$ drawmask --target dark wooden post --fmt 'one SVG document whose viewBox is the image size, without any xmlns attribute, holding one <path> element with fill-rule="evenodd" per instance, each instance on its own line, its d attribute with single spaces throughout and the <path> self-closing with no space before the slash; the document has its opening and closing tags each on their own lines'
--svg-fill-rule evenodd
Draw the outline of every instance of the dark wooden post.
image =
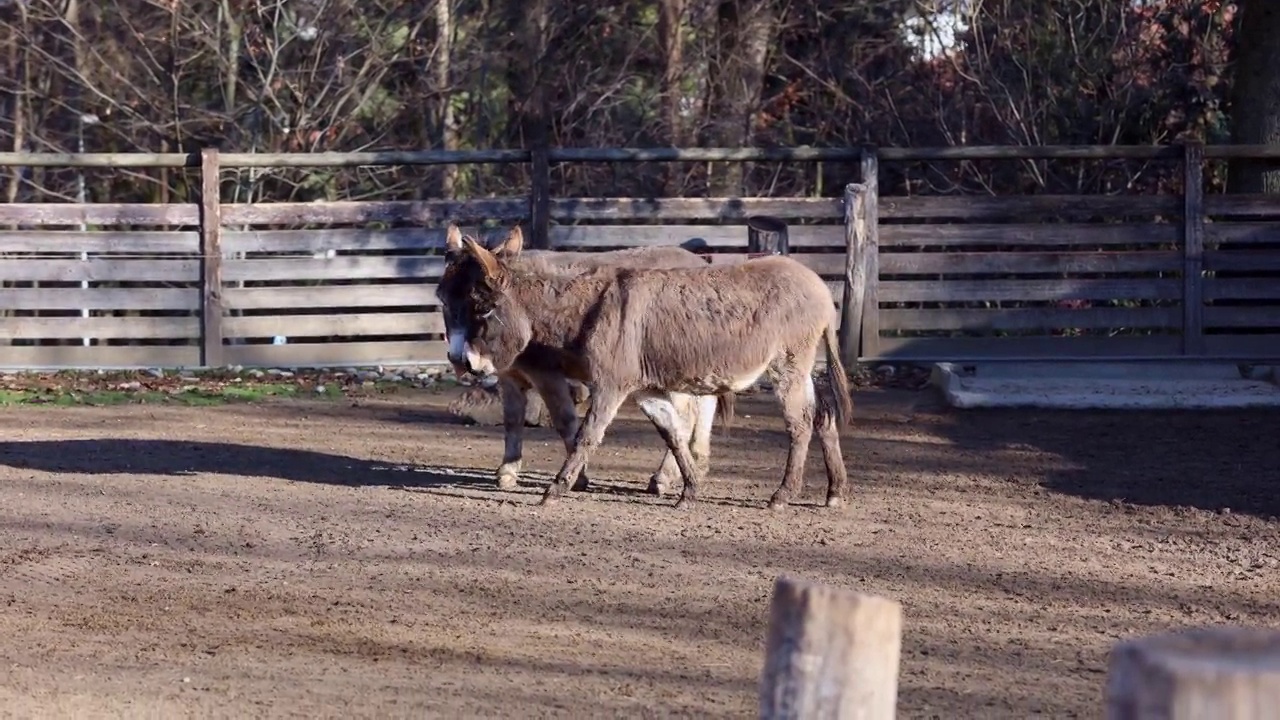
<svg viewBox="0 0 1280 720">
<path fill-rule="evenodd" d="M 550 173 L 549 150 L 545 143 L 539 142 L 531 150 L 530 239 L 530 246 L 535 249 L 549 249 L 550 203 Z"/>
<path fill-rule="evenodd" d="M 1184 145 L 1184 222 L 1183 262 L 1184 284 L 1182 301 L 1183 305 L 1182 350 L 1184 355 L 1194 356 L 1203 354 L 1205 341 L 1203 324 L 1204 310 L 1203 252 L 1204 248 L 1204 227 L 1203 144 L 1193 141 Z"/>
<path fill-rule="evenodd" d="M 1258 720 L 1275 717 L 1280 704 L 1280 631 L 1259 628 L 1218 627 L 1184 630 L 1117 643 L 1110 654 L 1106 693 L 1106 720 L 1190 720 L 1204 718 L 1219 720 Z"/>
<path fill-rule="evenodd" d="M 200 222 L 202 281 L 201 286 L 201 334 L 202 340 L 201 363 L 202 367 L 220 367 L 223 363 L 223 314 L 221 229 L 220 167 L 219 152 L 216 148 L 206 148 L 201 151 L 201 207 Z"/>
<path fill-rule="evenodd" d="M 764 254 L 789 255 L 789 242 L 787 225 L 782 219 L 770 216 L 754 216 L 747 218 L 748 240 L 748 254 Z"/>
<path fill-rule="evenodd" d="M 765 663 L 759 696 L 761 720 L 891 720 L 895 717 L 901 642 L 902 612 L 898 602 L 825 586 L 807 584 L 781 577 L 776 581 L 771 604 Z"/>
</svg>

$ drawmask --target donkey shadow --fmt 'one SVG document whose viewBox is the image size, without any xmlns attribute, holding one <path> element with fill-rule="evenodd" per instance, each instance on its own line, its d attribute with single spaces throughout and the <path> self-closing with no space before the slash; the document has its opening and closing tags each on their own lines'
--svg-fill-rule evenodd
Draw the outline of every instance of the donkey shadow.
<svg viewBox="0 0 1280 720">
<path fill-rule="evenodd" d="M 64 474 L 106 475 L 111 474 L 137 474 L 177 476 L 211 473 L 249 477 L 269 477 L 288 481 L 352 487 L 367 486 L 384 486 L 398 489 L 483 487 L 492 483 L 490 470 L 410 465 L 374 461 L 302 449 L 265 447 L 233 443 L 148 439 L 71 439 L 22 442 L 0 442 L 0 467 Z"/>
</svg>

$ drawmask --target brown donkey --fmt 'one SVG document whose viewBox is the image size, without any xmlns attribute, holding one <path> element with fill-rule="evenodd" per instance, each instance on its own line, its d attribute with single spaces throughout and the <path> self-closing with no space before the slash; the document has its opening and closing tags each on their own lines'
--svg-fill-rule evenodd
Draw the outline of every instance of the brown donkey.
<svg viewBox="0 0 1280 720">
<path fill-rule="evenodd" d="M 570 381 L 582 389 L 587 378 L 570 378 L 559 355 L 536 346 L 526 349 L 506 372 L 499 373 L 499 397 L 503 407 L 504 457 L 495 474 L 498 487 L 509 490 L 517 486 L 522 464 L 523 435 L 529 391 L 535 391 L 542 397 L 555 428 L 570 453 L 579 422 Z M 559 272 L 576 273 L 603 266 L 636 267 L 675 267 L 708 268 L 708 264 L 696 254 L 679 247 L 663 246 L 604 252 L 524 251 L 516 262 L 539 261 Z M 675 397 L 677 411 L 692 428 L 690 446 L 695 462 L 703 474 L 709 470 L 711 425 L 717 413 L 727 428 L 731 420 L 736 397 L 732 392 L 718 397 L 703 397 L 681 394 Z M 659 467 L 650 478 L 649 492 L 661 496 L 680 475 L 674 454 L 668 448 Z M 446 253 L 449 264 L 467 260 L 461 231 L 451 223 L 446 234 Z M 451 342 L 462 343 L 463 337 L 457 330 L 464 326 L 445 311 L 445 323 Z M 521 246 L 523 242 L 522 230 L 517 226 L 510 230 L 502 246 Z M 589 482 L 584 469 L 573 486 L 575 490 L 585 490 Z M 461 374 L 467 370 L 460 362 L 455 362 L 455 370 Z"/>
<path fill-rule="evenodd" d="M 841 506 L 847 477 L 839 445 L 839 425 L 852 422 L 852 402 L 835 337 L 836 310 L 827 287 L 818 275 L 789 257 L 767 257 L 733 265 L 700 269 L 644 269 L 603 267 L 568 275 L 535 260 L 517 261 L 521 238 L 514 237 L 492 252 L 469 238 L 464 240 L 465 260 L 453 263 L 437 290 L 447 312 L 466 328 L 464 340 L 451 357 L 479 374 L 505 372 L 531 346 L 556 353 L 575 376 L 589 377 L 593 391 L 585 420 L 577 433 L 572 451 L 543 497 L 544 505 L 562 496 L 600 442 L 621 404 L 631 395 L 656 427 L 676 459 L 685 484 L 677 508 L 697 500 L 698 471 L 686 445 L 691 430 L 676 410 L 673 393 L 708 395 L 744 390 L 762 376 L 770 377 L 782 408 L 790 445 L 784 479 L 769 501 L 772 508 L 784 507 L 801 487 L 809 441 L 816 430 L 823 450 L 828 479 L 827 506 Z M 820 343 L 825 344 L 833 406 L 819 400 L 812 373 Z"/>
</svg>

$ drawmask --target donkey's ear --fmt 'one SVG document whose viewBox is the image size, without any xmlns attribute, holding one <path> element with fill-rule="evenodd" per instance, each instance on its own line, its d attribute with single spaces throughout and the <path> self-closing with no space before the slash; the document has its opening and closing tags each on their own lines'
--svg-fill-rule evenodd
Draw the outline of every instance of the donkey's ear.
<svg viewBox="0 0 1280 720">
<path fill-rule="evenodd" d="M 498 255 L 506 255 L 513 256 L 517 255 L 521 252 L 524 240 L 522 231 L 519 225 L 515 225 L 509 232 L 506 238 L 495 248 L 494 253 Z"/>
<path fill-rule="evenodd" d="M 484 273 L 486 280 L 491 280 L 497 277 L 500 271 L 498 260 L 494 253 L 490 251 L 478 242 L 472 238 L 466 237 L 463 241 L 466 251 L 474 257 L 479 263 Z"/>
<path fill-rule="evenodd" d="M 445 248 L 447 254 L 453 254 L 463 250 L 463 237 L 459 228 L 451 222 L 447 228 Z"/>
</svg>

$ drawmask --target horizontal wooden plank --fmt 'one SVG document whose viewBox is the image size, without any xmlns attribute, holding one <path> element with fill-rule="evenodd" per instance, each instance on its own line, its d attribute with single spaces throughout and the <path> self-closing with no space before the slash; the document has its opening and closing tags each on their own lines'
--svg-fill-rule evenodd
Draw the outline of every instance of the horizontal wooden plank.
<svg viewBox="0 0 1280 720">
<path fill-rule="evenodd" d="M 830 279 L 843 278 L 845 270 L 845 255 L 841 253 L 792 253 L 789 257 L 819 274 Z M 706 256 L 709 264 L 714 266 L 738 264 L 752 258 L 753 256 L 745 253 L 714 253 Z"/>
<path fill-rule="evenodd" d="M 997 146 L 951 146 L 935 147 L 877 148 L 881 161 L 939 161 L 1015 159 L 1179 159 L 1184 157 L 1185 149 L 1178 145 L 1082 145 L 1078 146 L 1048 145 L 1001 145 Z"/>
<path fill-rule="evenodd" d="M 401 307 L 420 306 L 424 308 L 433 308 L 439 306 L 435 294 L 436 286 L 433 282 L 420 284 L 319 286 L 313 287 L 273 287 L 223 288 L 224 307 L 231 309 L 349 308 L 370 307 Z"/>
<path fill-rule="evenodd" d="M 1044 359 L 1172 356 L 1181 353 L 1181 338 L 1173 335 L 1155 335 L 1151 336 L 1078 336 L 1074 337 L 1054 336 L 987 338 L 909 338 L 881 337 L 875 359 L 886 360 L 951 361 L 973 361 L 985 359 L 1040 358 Z"/>
<path fill-rule="evenodd" d="M 1207 277 L 1203 279 L 1205 300 L 1280 300 L 1280 282 L 1275 279 Z"/>
<path fill-rule="evenodd" d="M 438 200 L 422 201 L 366 201 L 292 202 L 249 204 L 222 204 L 221 217 L 223 225 L 312 224 L 350 224 L 380 222 L 403 222 L 419 224 L 440 224 L 453 220 L 458 222 L 488 220 L 518 221 L 527 219 L 529 214 L 529 201 L 527 197 L 509 197 L 451 201 Z"/>
<path fill-rule="evenodd" d="M 1203 254 L 1204 269 L 1208 271 L 1245 271 L 1268 272 L 1280 271 L 1280 250 L 1267 250 L 1252 249 L 1248 250 L 1206 250 Z"/>
<path fill-rule="evenodd" d="M 193 259 L 157 260 L 153 259 L 91 258 L 86 260 L 18 259 L 0 258 L 0 281 L 117 281 L 194 282 L 200 277 L 200 261 Z"/>
<path fill-rule="evenodd" d="M 225 317 L 222 324 L 224 335 L 228 337 L 249 338 L 282 336 L 289 337 L 316 337 L 341 336 L 444 334 L 444 324 L 442 314 L 436 310 L 428 312 L 339 314 L 323 315 L 282 315 Z"/>
<path fill-rule="evenodd" d="M 359 250 L 376 251 L 399 250 L 427 250 L 444 249 L 445 230 L 440 228 L 405 227 L 385 229 L 337 228 L 302 230 L 256 230 L 244 231 L 222 230 L 222 249 L 227 253 L 260 252 L 322 252 L 330 250 Z"/>
<path fill-rule="evenodd" d="M 197 310 L 201 307 L 199 290 L 193 288 L 0 288 L 0 308 L 19 310 L 73 310 L 80 309 L 103 310 Z"/>
<path fill-rule="evenodd" d="M 1280 222 L 1209 222 L 1204 225 L 1205 243 L 1225 243 L 1258 244 L 1271 243 L 1280 244 Z"/>
<path fill-rule="evenodd" d="M 382 257 L 358 256 L 338 256 L 331 258 L 277 257 L 224 260 L 222 272 L 224 281 L 287 281 L 394 278 L 436 278 L 444 272 L 445 260 L 443 256 L 426 257 L 420 256 Z"/>
<path fill-rule="evenodd" d="M 1204 327 L 1209 328 L 1280 328 L 1280 306 L 1206 306 L 1203 311 Z"/>
<path fill-rule="evenodd" d="M 49 167 L 72 168 L 166 168 L 199 167 L 199 153 L 144 153 L 138 152 L 116 153 L 65 153 L 43 152 L 0 152 L 0 167 Z"/>
<path fill-rule="evenodd" d="M 25 369 L 121 369 L 198 367 L 200 360 L 200 348 L 194 344 L 182 346 L 90 346 L 76 345 L 54 346 L 0 346 L 0 368 L 16 370 Z"/>
<path fill-rule="evenodd" d="M 405 151 L 321 152 L 295 153 L 221 153 L 218 160 L 222 167 L 241 168 L 257 167 L 261 168 L 340 167 L 461 164 L 502 164 L 528 162 L 530 155 L 528 150 L 518 149 L 450 150 Z"/>
<path fill-rule="evenodd" d="M 223 348 L 224 362 L 229 365 L 268 367 L 315 367 L 378 364 L 386 365 L 440 363 L 446 362 L 446 343 L 439 341 L 416 342 L 293 343 L 282 345 L 230 345 Z"/>
<path fill-rule="evenodd" d="M 681 245 L 688 243 L 689 248 L 695 250 L 700 247 L 721 248 L 745 248 L 747 244 L 747 230 L 745 225 L 631 225 L 627 226 L 587 225 L 552 226 L 549 231 L 550 244 L 554 249 L 611 248 Z M 788 243 L 791 248 L 831 247 L 842 248 L 846 245 L 843 225 L 794 225 L 788 228 Z"/>
<path fill-rule="evenodd" d="M 198 253 L 200 246 L 199 234 L 194 231 L 68 231 L 12 230 L 0 229 L 0 253 L 21 252 L 79 252 L 120 254 L 133 253 L 141 254 L 154 253 Z"/>
<path fill-rule="evenodd" d="M 192 311 L 200 309 L 200 297 L 198 288 L 0 288 L 0 308 L 15 310 L 78 310 L 125 311 L 138 310 Z"/>
<path fill-rule="evenodd" d="M 938 252 L 880 253 L 879 258 L 880 275 L 923 274 L 970 274 L 991 273 L 1010 274 L 1067 273 L 1171 272 L 1181 270 L 1183 262 L 1181 253 L 1170 251 L 1066 252 Z"/>
<path fill-rule="evenodd" d="M 111 316 L 113 317 L 0 317 L 0 340 L 27 339 L 64 339 L 85 337 L 103 339 L 194 339 L 200 336 L 200 322 L 198 317 Z"/>
<path fill-rule="evenodd" d="M 1180 195 L 1045 195 L 1003 196 L 953 195 L 949 196 L 913 196 L 909 197 L 881 196 L 878 203 L 879 219 L 923 219 L 946 218 L 966 220 L 1026 220 L 1057 216 L 1066 217 L 1099 217 L 1147 215 L 1181 216 L 1183 201 Z"/>
<path fill-rule="evenodd" d="M 39 226 L 88 224 L 109 226 L 132 225 L 152 226 L 169 225 L 196 225 L 199 221 L 198 205 L 192 204 L 96 203 L 92 204 L 54 203 L 0 203 L 0 225 L 34 225 Z"/>
<path fill-rule="evenodd" d="M 963 224 L 941 223 L 906 224 L 882 224 L 879 228 L 879 243 L 881 247 L 908 246 L 975 246 L 1019 245 L 1070 246 L 1074 245 L 1097 246 L 1120 245 L 1173 245 L 1182 242 L 1182 224 L 1153 223 L 1050 223 L 1028 224 Z"/>
<path fill-rule="evenodd" d="M 548 153 L 550 162 L 632 162 L 837 162 L 858 162 L 864 153 L 862 148 L 772 147 L 728 148 L 659 148 L 552 148 Z"/>
<path fill-rule="evenodd" d="M 672 198 L 656 199 L 634 198 L 585 198 L 553 199 L 550 203 L 550 216 L 553 221 L 561 222 L 579 220 L 716 220 L 743 219 L 755 215 L 768 215 L 785 219 L 829 219 L 838 220 L 843 218 L 843 198 L 797 198 Z"/>
<path fill-rule="evenodd" d="M 1084 279 L 1006 280 L 880 281 L 877 298 L 882 302 L 950 302 L 993 301 L 1101 300 L 1122 299 L 1178 300 L 1182 295 L 1182 279 Z"/>
<path fill-rule="evenodd" d="M 1213 356 L 1230 358 L 1234 360 L 1257 360 L 1280 361 L 1280 333 L 1274 334 L 1244 335 L 1206 335 L 1204 339 L 1205 353 Z"/>
<path fill-rule="evenodd" d="M 1276 218 L 1280 217 L 1280 197 L 1263 194 L 1211 194 L 1205 196 L 1204 204 L 1206 216 L 1227 218 L 1244 216 L 1267 217 Z"/>
<path fill-rule="evenodd" d="M 879 313 L 881 330 L 954 330 L 973 331 L 1131 328 L 1181 328 L 1182 313 L 1180 308 L 1155 308 L 1151 307 L 1123 308 L 1118 307 L 1073 309 L 1050 307 L 1027 308 L 967 309 L 881 309 Z"/>
</svg>

